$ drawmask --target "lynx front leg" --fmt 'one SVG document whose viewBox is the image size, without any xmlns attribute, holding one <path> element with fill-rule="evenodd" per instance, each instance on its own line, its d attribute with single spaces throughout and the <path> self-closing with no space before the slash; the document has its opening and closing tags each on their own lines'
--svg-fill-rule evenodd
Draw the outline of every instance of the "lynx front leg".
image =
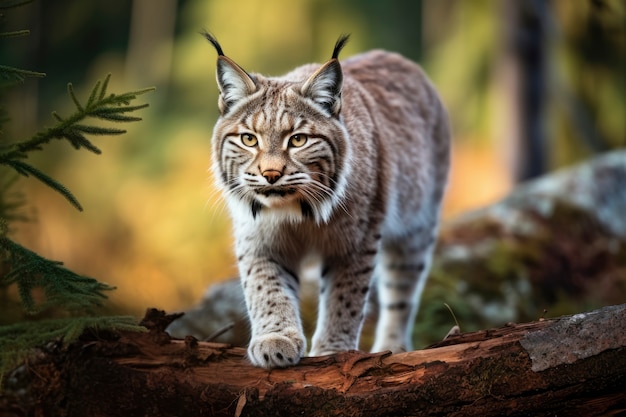
<svg viewBox="0 0 626 417">
<path fill-rule="evenodd" d="M 364 315 L 363 314 L 364 308 L 367 298 L 373 267 L 373 255 L 368 260 L 358 265 L 337 266 L 323 274 L 320 293 L 318 320 L 312 343 L 311 356 L 320 356 L 358 348 L 358 342 Z"/>
<path fill-rule="evenodd" d="M 306 347 L 306 340 L 303 334 L 298 308 L 297 285 L 297 277 L 292 274 L 274 262 L 266 259 L 255 259 L 248 262 L 244 258 L 240 263 L 240 270 L 242 277 L 242 284 L 252 328 L 252 335 L 248 350 L 249 359 L 256 366 L 267 368 L 283 367 L 296 364 L 304 354 Z"/>
</svg>

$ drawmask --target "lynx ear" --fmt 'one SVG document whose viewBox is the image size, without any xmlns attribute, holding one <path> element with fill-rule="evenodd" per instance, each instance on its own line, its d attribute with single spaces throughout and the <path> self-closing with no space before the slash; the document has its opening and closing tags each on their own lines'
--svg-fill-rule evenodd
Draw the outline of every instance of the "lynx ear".
<svg viewBox="0 0 626 417">
<path fill-rule="evenodd" d="M 348 35 L 342 35 L 336 43 L 333 52 L 332 58 L 314 73 L 309 78 L 304 84 L 301 89 L 301 94 L 312 99 L 323 107 L 333 116 L 338 116 L 341 109 L 341 95 L 343 76 L 341 66 L 338 59 L 339 53 L 347 41 L 349 37 Z"/>
<path fill-rule="evenodd" d="M 217 64 L 217 81 L 220 92 L 219 107 L 222 114 L 225 114 L 235 103 L 256 91 L 256 86 L 253 79 L 240 67 L 232 60 L 225 56 L 219 56 Z"/>
<path fill-rule="evenodd" d="M 319 104 L 333 116 L 338 116 L 341 108 L 342 71 L 338 60 L 332 59 L 325 64 L 312 75 L 308 79 L 301 88 L 301 94 L 312 99 L 314 101 Z"/>
<path fill-rule="evenodd" d="M 235 104 L 242 99 L 256 91 L 256 85 L 252 77 L 244 70 L 232 60 L 224 55 L 221 47 L 215 37 L 207 32 L 202 32 L 203 36 L 214 46 L 218 54 L 217 69 L 217 82 L 220 93 L 218 105 L 221 113 L 224 114 Z"/>
</svg>

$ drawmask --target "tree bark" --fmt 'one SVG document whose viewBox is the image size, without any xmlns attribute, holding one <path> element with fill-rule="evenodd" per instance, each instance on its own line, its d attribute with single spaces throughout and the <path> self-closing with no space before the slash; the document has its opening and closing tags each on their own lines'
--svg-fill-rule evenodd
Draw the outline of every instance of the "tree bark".
<svg viewBox="0 0 626 417">
<path fill-rule="evenodd" d="M 190 336 L 184 340 L 171 339 L 163 330 L 173 318 L 155 310 L 149 311 L 143 323 L 150 329 L 150 333 L 86 334 L 69 348 L 51 347 L 34 361 L 17 370 L 28 383 L 19 396 L 9 385 L 0 406 L 0 416 L 152 416 L 500 416 L 504 415 L 561 416 L 569 415 L 590 416 L 624 415 L 626 403 L 626 304 L 604 308 L 588 313 L 522 324 L 511 324 L 497 329 L 454 335 L 427 349 L 393 355 L 387 352 L 372 354 L 354 351 L 331 356 L 304 358 L 298 366 L 270 371 L 250 366 L 244 349 L 224 344 L 200 342 Z"/>
</svg>

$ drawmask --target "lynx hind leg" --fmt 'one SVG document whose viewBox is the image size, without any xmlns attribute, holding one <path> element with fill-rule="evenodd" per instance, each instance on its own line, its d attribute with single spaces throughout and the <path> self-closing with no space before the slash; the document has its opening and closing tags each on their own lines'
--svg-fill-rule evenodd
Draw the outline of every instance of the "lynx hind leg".
<svg viewBox="0 0 626 417">
<path fill-rule="evenodd" d="M 372 348 L 372 352 L 377 352 L 389 350 L 395 353 L 412 350 L 412 331 L 420 300 L 430 267 L 435 240 L 435 230 L 428 229 L 401 239 L 395 239 L 383 240 L 377 271 L 377 288 L 379 300 L 380 311 L 376 329 L 375 342 Z"/>
</svg>

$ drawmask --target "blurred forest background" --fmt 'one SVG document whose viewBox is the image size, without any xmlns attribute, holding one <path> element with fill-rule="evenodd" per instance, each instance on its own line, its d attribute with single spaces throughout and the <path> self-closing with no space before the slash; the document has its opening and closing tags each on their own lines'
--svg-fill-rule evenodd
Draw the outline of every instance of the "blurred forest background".
<svg viewBox="0 0 626 417">
<path fill-rule="evenodd" d="M 144 97 L 151 106 L 141 114 L 145 121 L 129 126 L 127 136 L 94 140 L 104 153 L 99 156 L 75 152 L 62 142 L 30 161 L 71 189 L 86 210 L 80 214 L 61 197 L 35 181 L 20 180 L 28 222 L 13 223 L 12 238 L 47 258 L 62 261 L 72 270 L 119 287 L 111 296 L 111 310 L 139 315 L 150 305 L 171 311 L 183 309 L 198 301 L 207 285 L 236 275 L 228 217 L 224 205 L 213 189 L 209 172 L 211 128 L 217 116 L 214 50 L 198 32 L 206 28 L 218 37 L 226 53 L 248 71 L 279 75 L 302 63 L 326 61 L 339 34 L 352 34 L 342 57 L 377 47 L 397 51 L 422 64 L 438 87 L 450 114 L 454 131 L 453 171 L 444 211 L 445 218 L 494 202 L 505 196 L 518 182 L 626 144 L 626 3 L 622 0 L 294 0 L 40 0 L 9 12 L 1 21 L 4 30 L 31 29 L 30 37 L 1 40 L 0 63 L 47 73 L 46 79 L 28 79 L 3 98 L 13 120 L 2 136 L 22 140 L 52 121 L 50 111 L 68 112 L 72 108 L 64 86 L 71 81 L 82 98 L 97 80 L 112 72 L 111 92 L 155 86 L 158 90 Z"/>
</svg>

